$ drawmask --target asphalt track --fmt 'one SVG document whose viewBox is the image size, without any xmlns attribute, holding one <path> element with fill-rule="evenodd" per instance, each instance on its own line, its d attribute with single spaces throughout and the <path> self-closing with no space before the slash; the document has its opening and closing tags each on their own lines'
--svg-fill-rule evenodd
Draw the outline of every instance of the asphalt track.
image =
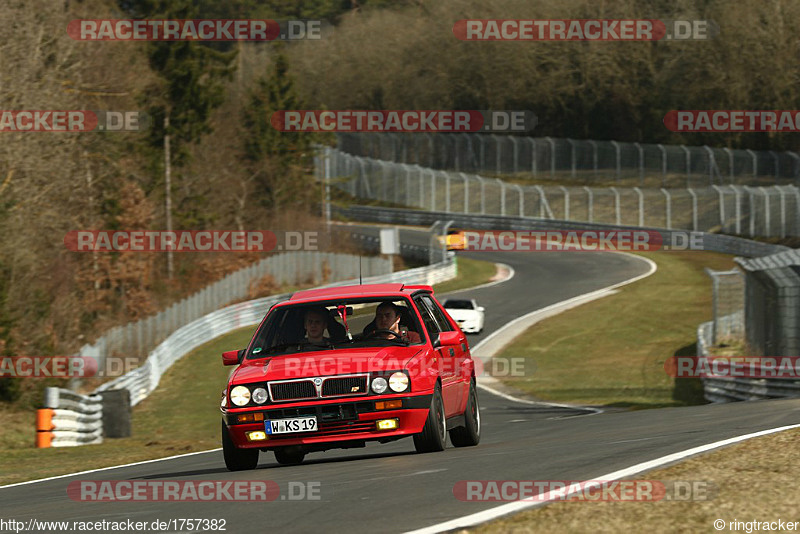
<svg viewBox="0 0 800 534">
<path fill-rule="evenodd" d="M 146 521 L 191 518 L 226 519 L 227 532 L 402 532 L 421 528 L 498 506 L 503 503 L 458 501 L 453 494 L 453 485 L 462 480 L 587 480 L 618 469 L 711 442 L 774 427 L 800 423 L 800 399 L 587 415 L 580 410 L 517 403 L 480 391 L 483 431 L 481 445 L 471 448 L 449 448 L 441 453 L 415 454 L 411 439 L 359 449 L 310 454 L 302 466 L 280 467 L 270 453 L 263 453 L 257 470 L 234 473 L 226 471 L 220 450 L 0 489 L 0 518 L 76 521 Z M 504 283 L 463 293 L 487 308 L 485 336 L 514 318 L 539 308 L 637 276 L 648 270 L 648 265 L 630 256 L 610 253 L 507 253 L 476 253 L 469 256 L 508 264 L 516 270 L 515 277 Z M 273 480 L 279 485 L 282 497 L 270 502 L 206 502 L 200 503 L 144 502 L 85 503 L 70 500 L 66 492 L 68 483 L 75 480 Z M 291 482 L 318 483 L 320 500 L 288 500 L 288 487 Z M 483 336 L 470 336 L 472 346 Z"/>
</svg>

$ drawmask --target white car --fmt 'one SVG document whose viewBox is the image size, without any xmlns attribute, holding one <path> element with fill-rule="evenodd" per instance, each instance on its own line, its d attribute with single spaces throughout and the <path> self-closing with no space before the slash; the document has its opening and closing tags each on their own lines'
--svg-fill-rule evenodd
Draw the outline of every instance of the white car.
<svg viewBox="0 0 800 534">
<path fill-rule="evenodd" d="M 478 305 L 474 299 L 448 299 L 443 302 L 443 307 L 458 324 L 462 331 L 466 333 L 480 333 L 484 328 L 485 308 Z"/>
</svg>

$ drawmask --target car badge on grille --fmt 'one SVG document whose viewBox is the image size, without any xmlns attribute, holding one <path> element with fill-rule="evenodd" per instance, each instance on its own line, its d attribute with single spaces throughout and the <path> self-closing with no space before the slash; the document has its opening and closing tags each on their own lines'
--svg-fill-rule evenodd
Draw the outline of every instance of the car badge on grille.
<svg viewBox="0 0 800 534">
<path fill-rule="evenodd" d="M 351 392 L 355 392 L 359 391 L 360 387 L 361 386 L 354 386 L 352 387 L 351 388 Z"/>
<path fill-rule="evenodd" d="M 314 383 L 316 386 L 320 386 L 322 383 L 322 379 L 320 378 L 316 378 L 314 379 Z"/>
</svg>

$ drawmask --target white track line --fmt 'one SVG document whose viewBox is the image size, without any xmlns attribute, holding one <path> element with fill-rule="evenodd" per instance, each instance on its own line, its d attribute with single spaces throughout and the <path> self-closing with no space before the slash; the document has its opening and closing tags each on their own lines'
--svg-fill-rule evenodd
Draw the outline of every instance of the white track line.
<svg viewBox="0 0 800 534">
<path fill-rule="evenodd" d="M 42 482 L 91 473 L 120 468 L 146 464 L 179 458 L 219 451 L 221 451 L 221 448 L 214 449 L 189 453 L 149 460 L 95 469 L 55 476 L 1 486 L 0 490 L 13 487 L 32 484 Z"/>
<path fill-rule="evenodd" d="M 471 349 L 471 353 L 485 362 L 491 359 L 497 354 L 516 337 L 532 326 L 540 321 L 581 305 L 616 293 L 617 288 L 636 282 L 651 275 L 657 271 L 657 264 L 648 258 L 620 252 L 649 264 L 648 272 L 622 282 L 562 301 L 534 311 L 513 320 L 489 335 Z M 501 392 L 487 385 L 479 378 L 478 387 L 507 400 L 527 404 L 578 409 L 589 411 L 596 413 L 602 413 L 602 409 L 581 406 L 528 400 L 515 397 Z M 476 355 L 481 348 L 488 345 L 487 354 Z M 492 377 L 483 377 L 483 381 L 496 382 Z"/>
<path fill-rule="evenodd" d="M 631 476 L 705 452 L 749 439 L 800 427 L 800 423 L 761 431 L 719 441 L 664 456 L 607 474 L 592 478 L 592 480 L 599 480 L 612 481 Z M 457 529 L 470 527 L 527 509 L 538 507 L 561 499 L 561 495 L 553 495 L 553 492 L 549 492 L 546 497 L 535 497 L 536 500 L 526 500 L 514 502 L 496 507 L 488 510 L 409 532 L 406 534 L 433 534 Z M 567 497 L 577 492 L 566 493 Z"/>
</svg>

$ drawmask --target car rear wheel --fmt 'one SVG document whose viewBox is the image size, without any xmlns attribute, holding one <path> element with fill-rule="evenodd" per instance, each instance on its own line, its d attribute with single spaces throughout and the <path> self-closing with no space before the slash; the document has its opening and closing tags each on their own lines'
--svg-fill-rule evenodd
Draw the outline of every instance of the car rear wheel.
<svg viewBox="0 0 800 534">
<path fill-rule="evenodd" d="M 277 463 L 284 465 L 298 465 L 302 463 L 306 454 L 306 452 L 299 448 L 295 447 L 286 447 L 274 450 Z"/>
<path fill-rule="evenodd" d="M 446 447 L 446 430 L 445 413 L 440 386 L 437 384 L 433 394 L 428 416 L 422 431 L 414 436 L 414 442 L 417 452 L 434 452 L 443 451 Z"/>
<path fill-rule="evenodd" d="M 479 443 L 481 430 L 480 412 L 475 381 L 474 378 L 470 384 L 467 403 L 464 414 L 465 426 L 452 429 L 449 433 L 451 441 L 455 447 L 475 446 Z"/>
<path fill-rule="evenodd" d="M 230 435 L 227 427 L 222 420 L 221 430 L 223 453 L 226 466 L 230 471 L 235 471 L 255 469 L 258 464 L 259 449 L 241 449 L 236 447 Z"/>
</svg>

